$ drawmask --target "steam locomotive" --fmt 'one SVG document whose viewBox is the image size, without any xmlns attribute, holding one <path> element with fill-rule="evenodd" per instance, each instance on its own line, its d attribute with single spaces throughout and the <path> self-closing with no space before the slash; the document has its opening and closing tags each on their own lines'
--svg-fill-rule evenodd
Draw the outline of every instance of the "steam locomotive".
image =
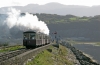
<svg viewBox="0 0 100 65">
<path fill-rule="evenodd" d="M 45 45 L 50 43 L 50 37 L 47 35 L 39 32 L 31 31 L 25 31 L 27 32 L 23 32 L 23 45 L 27 48 L 34 48 L 40 46 Z"/>
</svg>

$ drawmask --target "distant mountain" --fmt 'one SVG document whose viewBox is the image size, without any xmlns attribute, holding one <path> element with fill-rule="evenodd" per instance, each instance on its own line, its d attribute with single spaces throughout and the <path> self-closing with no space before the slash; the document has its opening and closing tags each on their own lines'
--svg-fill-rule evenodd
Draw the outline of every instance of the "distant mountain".
<svg viewBox="0 0 100 65">
<path fill-rule="evenodd" d="M 25 6 L 13 6 L 14 8 L 19 9 L 23 12 L 36 13 L 43 13 L 52 14 L 65 15 L 69 14 L 79 16 L 91 16 L 100 15 L 100 11 L 99 13 L 100 9 L 100 6 L 94 6 L 90 7 L 86 6 L 72 5 L 64 5 L 59 3 L 51 2 L 53 3 L 49 3 L 44 5 L 33 4 L 29 4 Z M 4 13 L 3 10 L 9 8 L 7 7 L 2 7 L 4 8 L 0 8 L 0 13 Z"/>
</svg>

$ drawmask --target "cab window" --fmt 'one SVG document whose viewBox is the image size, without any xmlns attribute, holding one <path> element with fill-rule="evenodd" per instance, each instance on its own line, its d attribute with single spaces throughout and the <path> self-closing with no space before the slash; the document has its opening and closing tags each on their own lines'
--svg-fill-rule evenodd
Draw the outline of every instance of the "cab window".
<svg viewBox="0 0 100 65">
<path fill-rule="evenodd" d="M 35 39 L 35 33 L 30 33 L 30 39 Z"/>
<path fill-rule="evenodd" d="M 24 35 L 23 39 L 29 39 L 29 34 L 28 33 L 24 33 L 23 37 Z"/>
</svg>

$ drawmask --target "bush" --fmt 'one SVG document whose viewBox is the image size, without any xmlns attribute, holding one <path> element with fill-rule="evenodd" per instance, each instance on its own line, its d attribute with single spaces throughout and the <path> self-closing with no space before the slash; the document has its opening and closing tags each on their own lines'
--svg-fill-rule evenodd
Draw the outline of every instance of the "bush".
<svg viewBox="0 0 100 65">
<path fill-rule="evenodd" d="M 7 42 L 2 44 L 4 45 L 2 46 L 8 46 L 10 44 Z"/>
</svg>

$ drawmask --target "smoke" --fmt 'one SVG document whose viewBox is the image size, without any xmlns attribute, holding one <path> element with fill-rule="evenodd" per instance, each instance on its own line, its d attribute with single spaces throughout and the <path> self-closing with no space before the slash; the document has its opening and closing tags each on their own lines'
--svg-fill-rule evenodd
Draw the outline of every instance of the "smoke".
<svg viewBox="0 0 100 65">
<path fill-rule="evenodd" d="M 27 31 L 30 30 L 43 33 L 49 35 L 49 30 L 47 26 L 43 21 L 39 21 L 36 15 L 28 14 L 30 13 L 25 13 L 25 15 L 21 15 L 21 14 L 20 10 L 17 10 L 13 8 L 9 8 L 7 14 L 8 16 L 4 22 L 4 24 L 6 24 L 10 29 L 14 27 L 16 27 L 21 30 L 23 31 Z"/>
</svg>

